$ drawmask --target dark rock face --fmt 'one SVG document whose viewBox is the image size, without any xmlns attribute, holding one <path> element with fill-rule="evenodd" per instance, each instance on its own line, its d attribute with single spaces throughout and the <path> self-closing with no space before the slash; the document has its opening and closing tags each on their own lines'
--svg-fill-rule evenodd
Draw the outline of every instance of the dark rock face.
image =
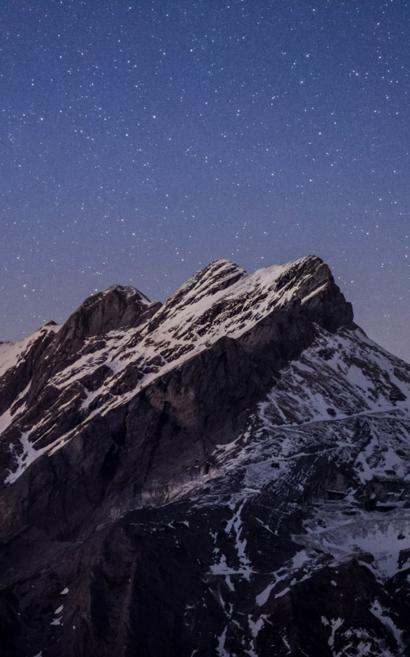
<svg viewBox="0 0 410 657">
<path fill-rule="evenodd" d="M 91 297 L 60 327 L 49 325 L 20 345 L 0 345 L 0 566 L 0 644 L 2 657 L 84 657 L 145 655 L 155 657 L 308 655 L 314 657 L 405 654 L 410 640 L 406 623 L 410 609 L 410 515 L 408 474 L 410 466 L 410 367 L 379 348 L 353 323 L 352 309 L 339 290 L 327 265 L 316 256 L 249 274 L 231 262 L 218 259 L 190 279 L 161 307 L 134 289 L 117 287 Z"/>
</svg>

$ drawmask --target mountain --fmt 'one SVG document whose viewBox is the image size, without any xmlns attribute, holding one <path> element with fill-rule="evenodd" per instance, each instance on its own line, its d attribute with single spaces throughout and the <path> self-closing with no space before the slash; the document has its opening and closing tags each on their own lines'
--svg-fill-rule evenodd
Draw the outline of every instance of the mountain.
<svg viewBox="0 0 410 657">
<path fill-rule="evenodd" d="M 0 343 L 0 657 L 336 657 L 396 657 L 410 653 L 410 366 L 378 346 L 354 323 L 352 308 L 336 285 L 329 267 L 318 257 L 309 256 L 288 264 L 269 267 L 250 274 L 228 260 L 216 260 L 193 276 L 161 306 L 133 288 L 116 286 L 88 298 L 61 327 L 51 322 L 19 344 Z"/>
</svg>

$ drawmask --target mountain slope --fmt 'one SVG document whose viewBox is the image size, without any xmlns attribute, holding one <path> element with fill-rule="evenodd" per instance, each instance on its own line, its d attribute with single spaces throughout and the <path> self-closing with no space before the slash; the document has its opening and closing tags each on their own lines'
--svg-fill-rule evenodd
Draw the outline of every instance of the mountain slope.
<svg viewBox="0 0 410 657">
<path fill-rule="evenodd" d="M 2 474 L 0 506 L 0 636 L 5 655 L 22 656 L 92 655 L 212 656 L 308 655 L 312 656 L 405 655 L 410 639 L 407 625 L 410 603 L 410 367 L 373 343 L 353 322 L 352 309 L 337 287 L 326 263 L 311 255 L 293 263 L 266 268 L 250 275 L 233 263 L 218 259 L 196 274 L 161 306 L 131 288 L 114 287 L 89 299 L 60 327 L 48 325 L 19 345 L 0 345 L 0 463 Z"/>
</svg>

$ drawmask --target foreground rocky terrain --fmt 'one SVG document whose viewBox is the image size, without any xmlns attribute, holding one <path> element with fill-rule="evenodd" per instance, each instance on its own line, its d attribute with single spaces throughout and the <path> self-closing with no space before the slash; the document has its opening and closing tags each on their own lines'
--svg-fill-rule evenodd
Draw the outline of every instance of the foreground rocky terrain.
<svg viewBox="0 0 410 657">
<path fill-rule="evenodd" d="M 303 657 L 393 657 L 410 653 L 410 366 L 380 348 L 354 323 L 352 309 L 339 290 L 326 263 L 312 256 L 284 265 L 270 267 L 250 275 L 233 263 L 219 259 L 192 277 L 162 306 L 132 288 L 117 286 L 88 298 L 61 327 L 51 322 L 19 344 L 0 343 L 0 657 Z"/>
</svg>

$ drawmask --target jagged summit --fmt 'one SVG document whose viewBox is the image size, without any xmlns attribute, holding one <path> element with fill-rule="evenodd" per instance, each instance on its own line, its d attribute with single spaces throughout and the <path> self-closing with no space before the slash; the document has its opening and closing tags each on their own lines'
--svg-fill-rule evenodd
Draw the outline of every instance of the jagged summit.
<svg viewBox="0 0 410 657">
<path fill-rule="evenodd" d="M 135 288 L 116 285 L 88 297 L 83 303 L 63 325 L 59 333 L 60 344 L 69 344 L 75 348 L 86 338 L 107 333 L 113 330 L 128 329 L 137 326 L 152 314 L 157 309 L 159 304 L 151 301 L 142 293 Z"/>
<path fill-rule="evenodd" d="M 148 304 L 152 303 L 150 299 L 146 295 L 136 288 L 132 286 L 126 286 L 118 283 L 114 284 L 103 290 L 98 291 L 91 295 L 92 297 L 100 295 L 104 296 L 113 293 L 119 293 L 117 294 L 128 296 L 129 298 L 133 298 L 137 295 L 144 301 Z"/>
<path fill-rule="evenodd" d="M 327 318 L 329 326 L 350 323 L 353 318 L 351 305 L 346 303 L 336 286 L 329 268 L 318 256 L 309 256 L 293 262 L 264 268 L 250 274 L 234 263 L 227 260 L 219 259 L 212 262 L 189 279 L 175 294 L 171 296 L 152 320 L 151 327 L 162 325 L 172 331 L 172 323 L 178 324 L 177 335 L 183 335 L 185 323 L 189 324 L 189 332 L 196 329 L 199 336 L 206 333 L 208 338 L 212 335 L 236 335 L 245 331 L 247 327 L 258 322 L 277 308 L 281 308 L 286 305 L 302 303 L 313 310 L 327 297 L 334 308 L 328 308 L 329 314 Z"/>
<path fill-rule="evenodd" d="M 277 367 L 299 349 L 313 339 L 316 324 L 331 330 L 353 323 L 352 308 L 340 292 L 327 265 L 317 256 L 308 256 L 290 263 L 262 268 L 251 275 L 230 260 L 217 259 L 195 274 L 162 305 L 151 301 L 135 288 L 116 285 L 88 297 L 60 328 L 53 327 L 53 338 L 44 353 L 42 363 L 33 377 L 32 389 L 41 389 L 45 380 L 59 388 L 67 383 L 89 378 L 103 363 L 105 375 L 101 383 L 83 403 L 83 408 L 100 403 L 102 413 L 124 403 L 147 384 L 226 338 L 232 338 L 255 357 L 274 360 Z M 287 338 L 284 332 L 288 323 L 291 340 L 286 351 Z M 279 355 L 277 346 L 281 343 L 283 355 Z"/>
<path fill-rule="evenodd" d="M 320 293 L 327 286 L 335 284 L 328 266 L 318 256 L 306 256 L 295 261 L 281 265 L 274 265 L 249 274 L 241 267 L 228 259 L 217 258 L 196 273 L 162 304 L 150 300 L 145 294 L 133 287 L 116 284 L 90 295 L 60 327 L 53 321 L 47 322 L 44 327 L 55 327 L 59 329 L 59 341 L 64 342 L 73 342 L 77 347 L 79 342 L 91 337 L 108 333 L 112 330 L 124 330 L 137 328 L 155 314 L 153 326 L 178 313 L 185 307 L 191 306 L 198 311 L 202 311 L 199 302 L 203 301 L 203 307 L 212 305 L 224 297 L 230 300 L 235 296 L 239 298 L 261 292 L 269 293 L 272 297 L 276 293 L 280 296 L 282 305 L 294 298 L 306 302 L 308 295 L 314 296 L 314 292 Z M 238 304 L 238 313 L 242 312 L 242 307 Z"/>
<path fill-rule="evenodd" d="M 302 655 L 324 657 L 368 655 L 398 657 L 408 646 L 410 518 L 410 367 L 372 342 L 354 323 L 352 308 L 339 289 L 326 262 L 315 256 L 249 273 L 228 260 L 217 259 L 195 274 L 161 305 L 131 287 L 115 286 L 87 298 L 62 326 L 47 325 L 19 344 L 0 344 L 0 620 L 2 657 L 98 657 L 149 654 L 155 657 Z"/>
<path fill-rule="evenodd" d="M 166 302 L 167 308 L 171 307 L 176 310 L 187 304 L 200 301 L 205 296 L 209 296 L 217 293 L 232 285 L 247 275 L 246 271 L 236 264 L 228 260 L 220 258 L 212 261 L 206 266 L 197 272 L 174 293 Z"/>
</svg>

